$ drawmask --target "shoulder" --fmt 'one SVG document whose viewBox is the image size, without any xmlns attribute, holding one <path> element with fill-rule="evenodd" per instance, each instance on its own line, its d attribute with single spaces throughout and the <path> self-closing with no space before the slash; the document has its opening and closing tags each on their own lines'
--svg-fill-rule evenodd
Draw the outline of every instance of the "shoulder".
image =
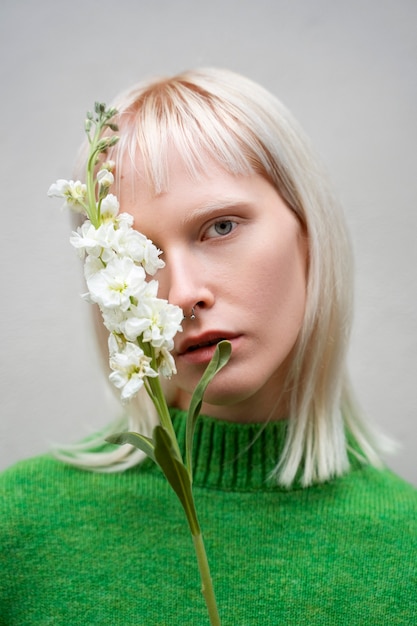
<svg viewBox="0 0 417 626">
<path fill-rule="evenodd" d="M 51 455 L 45 453 L 45 455 L 29 458 L 18 462 L 0 473 L 0 491 L 3 493 L 8 491 L 12 491 L 18 496 L 20 489 L 24 490 L 30 487 L 42 487 L 52 480 L 55 481 L 56 478 L 66 472 L 68 468 L 62 463 L 58 461 Z"/>
<path fill-rule="evenodd" d="M 11 520 L 19 518 L 23 522 L 27 522 L 31 519 L 44 516 L 52 505 L 59 506 L 59 504 L 69 500 L 86 488 L 86 478 L 88 485 L 89 478 L 87 473 L 71 467 L 57 460 L 51 455 L 46 454 L 21 461 L 10 467 L 0 474 L 0 519 Z"/>
<path fill-rule="evenodd" d="M 3 494 L 7 492 L 13 492 L 18 497 L 20 489 L 24 489 L 31 485 L 38 482 L 42 484 L 47 476 L 59 470 L 58 465 L 52 457 L 48 455 L 44 455 L 27 459 L 20 461 L 4 470 L 0 474 L 0 492 Z"/>
<path fill-rule="evenodd" d="M 51 454 L 46 454 L 21 461 L 0 473 L 0 494 L 4 500 L 5 496 L 15 502 L 21 499 L 32 502 L 38 499 L 45 499 L 59 496 L 65 499 L 76 495 L 81 496 L 84 491 L 94 494 L 98 490 L 103 494 L 115 489 L 122 490 L 124 486 L 134 481 L 140 469 L 136 468 L 121 472 L 100 472 L 76 467 L 57 459 Z M 141 464 L 146 467 L 146 463 Z"/>
<path fill-rule="evenodd" d="M 363 493 L 364 497 L 370 498 L 376 502 L 380 501 L 383 505 L 390 504 L 396 507 L 403 505 L 408 506 L 417 506 L 417 488 L 415 487 L 388 468 L 378 469 L 368 467 L 361 472 L 353 472 L 353 480 L 359 493 Z"/>
<path fill-rule="evenodd" d="M 54 525 L 58 527 L 72 518 L 90 517 L 100 511 L 108 511 L 116 503 L 120 506 L 128 506 L 132 499 L 132 494 L 140 496 L 147 492 L 158 493 L 161 488 L 154 483 L 161 479 L 156 471 L 147 471 L 148 464 L 143 463 L 141 468 L 137 467 L 123 472 L 105 473 L 86 470 L 74 467 L 54 458 L 53 455 L 48 454 L 21 461 L 0 473 L 0 532 L 21 528 L 32 529 L 41 525 L 45 528 Z"/>
<path fill-rule="evenodd" d="M 387 467 L 377 468 L 368 465 L 364 465 L 354 469 L 340 480 L 342 486 L 355 497 L 367 501 L 372 501 L 376 506 L 379 502 L 383 506 L 390 505 L 396 506 L 404 505 L 417 506 L 417 488 L 412 485 Z"/>
<path fill-rule="evenodd" d="M 10 467 L 0 474 L 0 519 L 4 517 L 4 521 L 15 519 L 37 511 L 41 515 L 45 503 L 48 499 L 59 497 L 67 484 L 74 481 L 75 474 L 72 470 L 56 460 L 50 455 L 44 455 L 21 461 Z"/>
<path fill-rule="evenodd" d="M 338 481 L 334 492 L 336 505 L 341 513 L 355 524 L 360 522 L 365 526 L 369 525 L 375 530 L 379 529 L 396 533 L 404 532 L 410 536 L 414 534 L 417 538 L 417 489 L 387 468 L 379 469 L 367 466 L 355 470 Z"/>
</svg>

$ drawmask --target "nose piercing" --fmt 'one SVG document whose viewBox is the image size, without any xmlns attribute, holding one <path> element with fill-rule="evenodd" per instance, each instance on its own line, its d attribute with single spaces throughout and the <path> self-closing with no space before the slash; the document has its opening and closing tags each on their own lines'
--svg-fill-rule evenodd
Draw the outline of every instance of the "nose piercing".
<svg viewBox="0 0 417 626">
<path fill-rule="evenodd" d="M 192 307 L 191 310 L 191 314 L 189 316 L 185 315 L 184 314 L 184 319 L 186 319 L 188 318 L 193 321 L 194 320 L 196 319 L 195 307 Z"/>
</svg>

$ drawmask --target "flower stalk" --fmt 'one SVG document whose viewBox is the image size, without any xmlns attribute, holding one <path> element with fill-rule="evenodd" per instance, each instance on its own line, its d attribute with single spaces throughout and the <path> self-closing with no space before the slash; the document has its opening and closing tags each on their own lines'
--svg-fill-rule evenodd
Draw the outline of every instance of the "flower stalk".
<svg viewBox="0 0 417 626">
<path fill-rule="evenodd" d="M 108 161 L 100 165 L 100 158 L 120 139 L 114 134 L 118 129 L 114 121 L 117 110 L 96 102 L 93 112 L 87 113 L 85 128 L 89 145 L 85 182 L 60 179 L 49 188 L 48 195 L 63 198 L 69 208 L 84 215 L 86 219 L 69 240 L 84 260 L 84 272 L 88 290 L 83 299 L 99 306 L 105 326 L 109 332 L 109 348 L 110 380 L 119 389 L 123 404 L 131 401 L 142 388 L 149 394 L 161 422 L 155 427 L 151 438 L 137 432 L 125 432 L 112 435 L 107 441 L 119 445 L 130 444 L 142 451 L 158 465 L 181 503 L 191 532 L 201 579 L 202 589 L 211 625 L 221 626 L 207 557 L 192 491 L 192 451 L 194 430 L 201 408 L 205 391 L 212 379 L 227 363 L 231 354 L 231 343 L 226 341 L 219 342 L 213 356 L 192 396 L 186 422 L 185 458 L 182 457 L 160 380 L 161 375 L 169 378 L 177 372 L 172 353 L 175 333 L 182 331 L 183 310 L 157 297 L 158 281 L 149 278 L 165 265 L 160 258 L 161 251 L 144 235 L 133 229 L 133 219 L 131 215 L 119 212 L 119 201 L 110 191 L 113 181 L 114 162 Z"/>
<path fill-rule="evenodd" d="M 215 596 L 208 562 L 204 545 L 202 534 L 193 535 L 194 545 L 200 572 L 200 575 L 202 583 L 202 592 L 204 596 L 210 619 L 211 626 L 220 626 L 221 624 Z"/>
</svg>

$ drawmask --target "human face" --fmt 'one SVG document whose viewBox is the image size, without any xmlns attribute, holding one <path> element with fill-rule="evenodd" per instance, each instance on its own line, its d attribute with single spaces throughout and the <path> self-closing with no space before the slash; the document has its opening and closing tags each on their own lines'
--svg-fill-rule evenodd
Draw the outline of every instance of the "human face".
<svg viewBox="0 0 417 626">
<path fill-rule="evenodd" d="M 192 180 L 179 159 L 173 158 L 169 173 L 170 186 L 168 191 L 155 195 L 140 174 L 140 168 L 125 169 L 119 194 L 121 209 L 133 215 L 135 228 L 147 235 L 161 249 L 166 266 L 158 272 L 159 296 L 182 308 L 187 316 L 183 324 L 183 332 L 176 335 L 174 354 L 178 374 L 171 380 L 176 390 L 175 404 L 181 408 L 188 408 L 190 397 L 213 354 L 217 340 L 228 339 L 232 345 L 232 356 L 226 367 L 216 375 L 207 390 L 202 411 L 211 416 L 232 421 L 262 421 L 285 417 L 287 409 L 283 387 L 292 351 L 300 331 L 305 310 L 307 245 L 302 226 L 293 211 L 289 209 L 271 184 L 259 174 L 234 176 L 208 160 L 202 179 Z M 196 317 L 193 321 L 189 316 L 194 306 Z"/>
</svg>

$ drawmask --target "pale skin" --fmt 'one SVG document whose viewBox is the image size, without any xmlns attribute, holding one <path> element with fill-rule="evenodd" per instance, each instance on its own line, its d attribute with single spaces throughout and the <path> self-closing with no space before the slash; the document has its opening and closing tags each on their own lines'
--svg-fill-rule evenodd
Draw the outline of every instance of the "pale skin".
<svg viewBox="0 0 417 626">
<path fill-rule="evenodd" d="M 227 339 L 232 342 L 232 356 L 228 365 L 214 378 L 207 391 L 202 413 L 228 421 L 249 422 L 286 418 L 287 414 L 286 398 L 282 391 L 292 351 L 300 331 L 305 311 L 307 260 L 307 239 L 298 217 L 290 210 L 272 185 L 261 175 L 233 176 L 209 160 L 199 181 L 192 180 L 178 157 L 171 159 L 169 190 L 156 195 L 144 181 L 139 164 L 124 168 L 119 195 L 122 210 L 133 214 L 136 228 L 148 236 L 162 251 L 166 265 L 156 276 L 160 286 L 159 295 L 182 308 L 187 316 L 183 324 L 183 332 L 176 335 L 174 355 L 178 373 L 172 380 L 175 406 L 187 409 L 191 395 L 214 351 L 216 340 Z M 193 321 L 189 317 L 194 306 L 196 317 Z"/>
</svg>

